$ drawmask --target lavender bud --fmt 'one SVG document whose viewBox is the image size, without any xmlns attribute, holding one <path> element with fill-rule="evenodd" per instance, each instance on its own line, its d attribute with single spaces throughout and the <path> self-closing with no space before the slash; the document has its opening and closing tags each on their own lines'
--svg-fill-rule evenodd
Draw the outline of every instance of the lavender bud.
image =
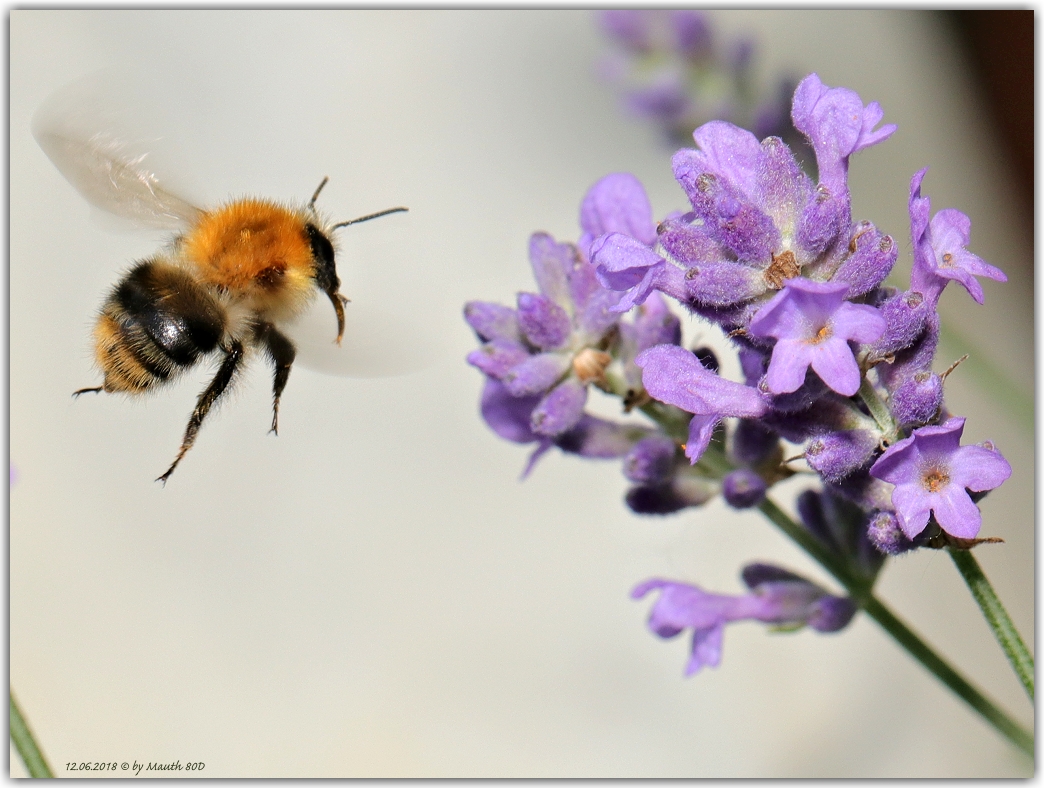
<svg viewBox="0 0 1044 788">
<path fill-rule="evenodd" d="M 814 490 L 806 490 L 799 495 L 796 502 L 797 511 L 800 519 L 807 529 L 822 542 L 832 547 L 836 547 L 832 534 L 830 526 L 827 521 L 823 507 L 822 494 Z"/>
<path fill-rule="evenodd" d="M 806 449 L 805 457 L 809 465 L 820 474 L 823 479 L 829 482 L 837 482 L 868 465 L 874 454 L 878 444 L 878 438 L 869 431 L 859 429 L 823 434 L 811 441 Z"/>
<path fill-rule="evenodd" d="M 569 379 L 551 390 L 541 401 L 534 410 L 531 417 L 531 426 L 535 433 L 552 437 L 556 436 L 572 428 L 580 421 L 587 398 L 587 388 L 575 380 Z"/>
<path fill-rule="evenodd" d="M 655 486 L 643 485 L 630 488 L 625 497 L 625 502 L 630 509 L 637 514 L 647 514 L 660 515 L 671 514 L 689 506 L 687 502 L 676 495 L 670 485 L 661 485 Z"/>
<path fill-rule="evenodd" d="M 561 346 L 570 335 L 571 325 L 569 317 L 563 308 L 546 297 L 541 295 L 523 292 L 518 294 L 518 321 L 523 333 L 532 345 L 543 350 L 553 349 Z"/>
<path fill-rule="evenodd" d="M 847 297 L 852 298 L 869 292 L 883 282 L 896 262 L 898 250 L 893 238 L 882 234 L 869 222 L 860 222 L 855 229 L 849 248 L 852 253 L 838 269 L 833 277 L 834 281 L 847 282 L 850 286 Z"/>
<path fill-rule="evenodd" d="M 702 225 L 693 225 L 689 223 L 695 218 L 694 214 L 687 214 L 679 218 L 666 219 L 656 228 L 659 245 L 673 258 L 679 262 L 688 265 L 697 263 L 720 262 L 725 260 L 721 249 L 702 229 Z"/>
<path fill-rule="evenodd" d="M 769 459 L 777 452 L 779 445 L 779 436 L 774 432 L 766 427 L 759 421 L 748 419 L 739 419 L 735 429 L 732 434 L 732 441 L 730 447 L 730 457 L 738 464 L 748 466 L 757 466 Z"/>
<path fill-rule="evenodd" d="M 821 183 L 817 188 L 815 198 L 807 204 L 800 219 L 797 240 L 810 258 L 818 258 L 836 240 L 845 224 L 850 208 L 845 200 L 840 199 Z"/>
<path fill-rule="evenodd" d="M 883 510 L 875 513 L 870 519 L 868 530 L 868 536 L 872 544 L 882 553 L 889 555 L 897 555 L 910 550 L 916 546 L 902 531 L 894 512 Z"/>
<path fill-rule="evenodd" d="M 718 263 L 704 263 L 688 269 L 685 273 L 686 286 L 690 296 L 699 303 L 714 306 L 728 306 L 755 298 L 769 288 L 762 271 L 746 264 L 730 262 Z"/>
<path fill-rule="evenodd" d="M 929 371 L 922 371 L 913 375 L 900 384 L 891 395 L 890 404 L 893 415 L 904 428 L 919 427 L 932 421 L 938 412 L 943 400 L 943 388 L 941 376 Z"/>
<path fill-rule="evenodd" d="M 668 481 L 673 467 L 677 448 L 675 442 L 665 436 L 655 435 L 639 440 L 624 458 L 623 467 L 624 475 L 630 480 L 637 483 L 657 485 Z"/>
<path fill-rule="evenodd" d="M 498 304 L 479 301 L 472 301 L 465 304 L 464 311 L 465 320 L 483 342 L 495 339 L 511 340 L 517 342 L 520 338 L 517 315 L 514 309 Z"/>
<path fill-rule="evenodd" d="M 825 595 L 814 604 L 815 611 L 808 620 L 808 625 L 821 632 L 835 632 L 845 627 L 851 620 L 857 610 L 857 606 L 851 599 Z"/>
<path fill-rule="evenodd" d="M 737 509 L 749 508 L 758 505 L 764 497 L 767 490 L 767 484 L 759 475 L 748 469 L 738 469 L 729 473 L 724 477 L 722 485 L 722 494 L 728 504 Z"/>
<path fill-rule="evenodd" d="M 803 383 L 798 389 L 790 393 L 770 394 L 767 383 L 767 374 L 758 382 L 757 387 L 767 398 L 772 410 L 782 413 L 794 413 L 808 409 L 829 390 L 817 374 L 810 370 Z"/>
<path fill-rule="evenodd" d="M 897 293 L 882 304 L 879 308 L 886 321 L 887 326 L 884 335 L 872 345 L 872 353 L 879 357 L 884 357 L 910 346 L 923 333 L 928 315 L 933 308 L 918 291 L 907 291 Z"/>
</svg>

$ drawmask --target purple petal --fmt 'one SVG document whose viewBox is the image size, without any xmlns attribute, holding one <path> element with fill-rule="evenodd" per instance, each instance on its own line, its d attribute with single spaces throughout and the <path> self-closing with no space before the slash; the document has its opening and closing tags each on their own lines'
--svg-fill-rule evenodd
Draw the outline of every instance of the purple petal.
<svg viewBox="0 0 1044 788">
<path fill-rule="evenodd" d="M 529 251 L 531 266 L 540 292 L 563 308 L 570 308 L 572 304 L 569 282 L 569 274 L 573 267 L 577 254 L 575 247 L 566 243 L 559 244 L 547 233 L 535 233 L 530 238 Z"/>
<path fill-rule="evenodd" d="M 643 371 L 642 379 L 648 393 L 656 399 L 676 406 L 691 413 L 753 417 L 763 415 L 766 407 L 758 392 L 753 388 L 721 378 L 703 367 L 693 353 L 679 346 L 661 345 L 645 350 L 634 361 Z"/>
<path fill-rule="evenodd" d="M 653 220 L 651 204 L 640 181 L 631 173 L 614 173 L 604 177 L 594 184 L 585 196 L 581 204 L 580 223 L 582 230 L 594 237 L 610 233 L 620 233 L 630 236 L 648 246 L 656 243 L 656 226 Z"/>
<path fill-rule="evenodd" d="M 530 427 L 530 415 L 540 398 L 535 396 L 521 398 L 512 396 L 503 385 L 488 377 L 482 393 L 480 407 L 483 418 L 491 429 L 502 438 L 517 443 L 528 443 L 538 439 Z"/>
<path fill-rule="evenodd" d="M 507 375 L 510 371 L 530 358 L 529 352 L 515 341 L 496 339 L 483 345 L 467 355 L 467 362 L 476 367 L 489 376 L 500 379 Z"/>
<path fill-rule="evenodd" d="M 690 421 L 688 437 L 685 448 L 685 455 L 693 465 L 697 462 L 706 450 L 713 436 L 714 429 L 721 420 L 720 416 L 716 414 L 695 414 Z"/>
<path fill-rule="evenodd" d="M 994 489 L 1004 483 L 1012 475 L 1012 468 L 1005 458 L 998 451 L 975 445 L 961 447 L 951 455 L 950 466 L 952 483 L 961 488 L 966 488 L 977 492 Z"/>
<path fill-rule="evenodd" d="M 844 396 L 853 396 L 859 389 L 862 377 L 859 366 L 848 343 L 837 336 L 812 347 L 811 360 L 811 367 L 831 389 Z"/>
<path fill-rule="evenodd" d="M 696 175 L 707 171 L 734 187 L 753 205 L 760 204 L 761 193 L 758 182 L 757 171 L 763 154 L 760 143 L 751 132 L 724 121 L 712 121 L 701 126 L 694 131 L 693 136 L 699 151 L 681 150 L 674 158 L 684 171 Z M 676 166 L 675 177 L 682 181 Z"/>
<path fill-rule="evenodd" d="M 864 344 L 874 342 L 882 336 L 887 326 L 885 319 L 875 307 L 863 304 L 855 304 L 846 301 L 841 304 L 830 318 L 830 325 L 834 336 L 839 339 L 855 341 Z"/>
<path fill-rule="evenodd" d="M 607 290 L 626 291 L 627 295 L 618 303 L 617 311 L 625 311 L 634 305 L 642 303 L 654 287 L 658 270 L 666 266 L 666 261 L 640 242 L 628 236 L 618 233 L 611 233 L 596 240 L 591 247 L 592 258 L 599 281 Z"/>
<path fill-rule="evenodd" d="M 780 339 L 774 347 L 765 379 L 768 390 L 774 394 L 787 394 L 798 390 L 804 383 L 808 367 L 812 362 L 814 351 L 813 347 L 801 340 Z"/>
<path fill-rule="evenodd" d="M 963 489 L 951 483 L 938 493 L 931 496 L 932 509 L 939 524 L 945 532 L 960 538 L 974 538 L 978 533 L 981 527 L 981 514 L 978 508 Z"/>
<path fill-rule="evenodd" d="M 691 656 L 685 670 L 685 675 L 689 676 L 694 674 L 704 667 L 715 667 L 720 664 L 724 627 L 724 623 L 720 623 L 710 628 L 694 630 L 691 651 Z"/>
</svg>

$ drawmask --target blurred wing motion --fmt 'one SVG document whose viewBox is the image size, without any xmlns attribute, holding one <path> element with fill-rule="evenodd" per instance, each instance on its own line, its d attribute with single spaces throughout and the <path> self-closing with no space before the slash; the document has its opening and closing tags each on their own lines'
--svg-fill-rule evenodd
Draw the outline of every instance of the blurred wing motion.
<svg viewBox="0 0 1044 788">
<path fill-rule="evenodd" d="M 121 138 L 113 124 L 118 121 L 118 112 L 95 99 L 85 85 L 78 85 L 52 95 L 35 114 L 32 123 L 32 132 L 38 143 L 60 172 L 90 204 L 132 222 L 141 227 L 177 230 L 194 221 L 200 211 L 188 202 L 162 188 L 158 178 L 145 163 L 149 153 L 134 151 L 127 138 Z"/>
</svg>

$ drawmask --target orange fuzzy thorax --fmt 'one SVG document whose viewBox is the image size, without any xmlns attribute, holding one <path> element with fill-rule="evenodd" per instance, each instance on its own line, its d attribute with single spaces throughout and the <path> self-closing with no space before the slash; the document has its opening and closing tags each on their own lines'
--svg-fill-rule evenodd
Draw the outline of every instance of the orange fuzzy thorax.
<svg viewBox="0 0 1044 788">
<path fill-rule="evenodd" d="M 185 258 L 194 265 L 201 281 L 236 296 L 256 301 L 258 308 L 297 300 L 311 294 L 309 290 L 314 280 L 313 256 L 306 229 L 306 223 L 299 213 L 269 202 L 255 199 L 243 199 L 204 214 L 196 226 L 185 235 L 181 251 Z"/>
</svg>

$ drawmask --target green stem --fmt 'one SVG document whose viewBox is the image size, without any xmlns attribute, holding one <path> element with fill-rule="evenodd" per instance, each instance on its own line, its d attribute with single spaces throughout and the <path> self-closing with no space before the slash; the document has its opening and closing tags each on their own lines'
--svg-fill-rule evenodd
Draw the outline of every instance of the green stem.
<svg viewBox="0 0 1044 788">
<path fill-rule="evenodd" d="M 901 644 L 914 657 L 1018 747 L 1032 758 L 1034 754 L 1033 735 L 1021 727 L 959 674 L 877 599 L 871 595 L 862 601 L 863 609 Z"/>
<path fill-rule="evenodd" d="M 1001 647 L 1030 698 L 1034 700 L 1034 661 L 1018 632 L 977 561 L 970 551 L 948 548 L 949 553 L 968 586 Z"/>
<path fill-rule="evenodd" d="M 888 407 L 881 399 L 867 376 L 864 375 L 859 391 L 859 396 L 866 405 L 881 431 L 889 441 L 895 440 L 898 431 L 894 420 Z"/>
<path fill-rule="evenodd" d="M 54 776 L 37 745 L 31 732 L 18 706 L 12 693 L 10 697 L 10 732 L 13 743 L 21 756 L 31 777 L 42 778 L 50 778 Z"/>
<path fill-rule="evenodd" d="M 868 583 L 853 576 L 844 562 L 826 548 L 807 531 L 792 519 L 770 499 L 766 498 L 759 506 L 763 514 L 836 577 L 862 609 L 872 618 L 916 659 L 1020 749 L 1033 757 L 1033 737 L 956 671 L 872 594 Z"/>
</svg>

